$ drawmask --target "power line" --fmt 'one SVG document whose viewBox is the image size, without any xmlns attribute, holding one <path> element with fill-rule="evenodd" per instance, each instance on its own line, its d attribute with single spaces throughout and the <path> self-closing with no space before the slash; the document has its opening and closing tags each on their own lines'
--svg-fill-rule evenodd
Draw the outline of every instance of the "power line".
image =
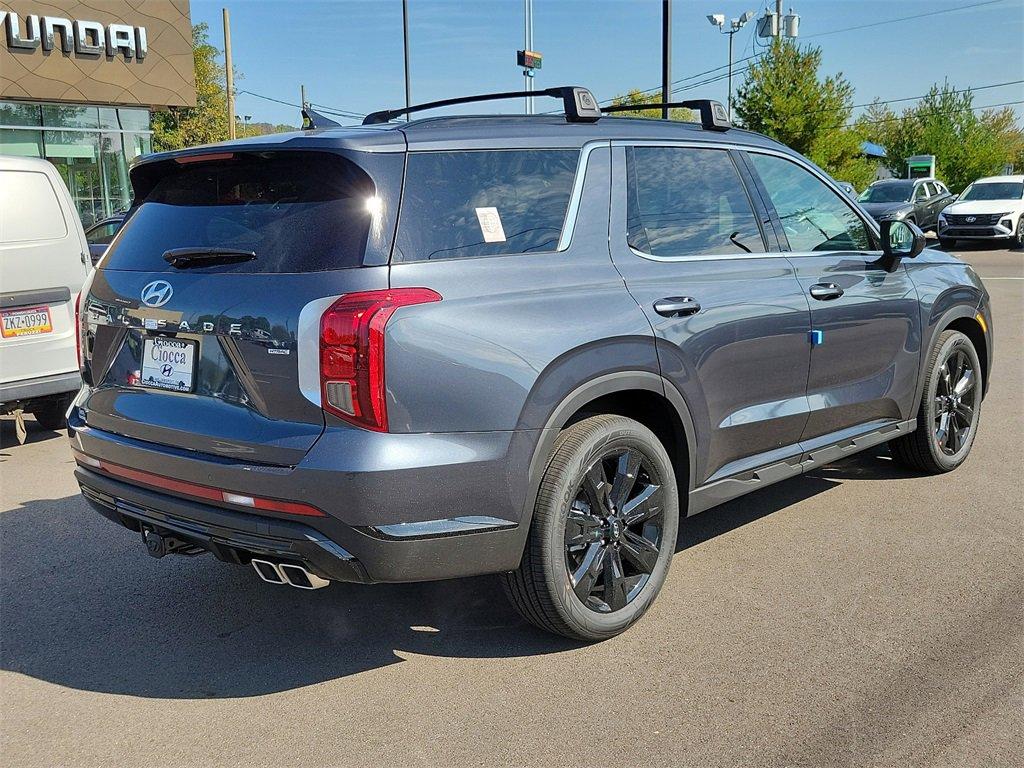
<svg viewBox="0 0 1024 768">
<path fill-rule="evenodd" d="M 955 114 L 955 112 L 948 110 L 933 110 L 931 111 L 918 113 L 911 115 L 894 115 L 890 117 L 867 120 L 859 120 L 840 126 L 833 126 L 833 128 L 843 127 L 844 128 L 851 128 L 859 125 L 883 123 L 917 118 L 926 116 Z M 1017 100 L 994 104 L 974 106 L 970 107 L 971 111 L 997 108 L 1024 104 L 1024 100 Z"/>
<path fill-rule="evenodd" d="M 891 19 L 818 33 L 801 36 L 806 39 L 862 29 L 958 11 L 988 6 L 1007 1 L 1005 0 L 985 0 L 985 1 L 908 16 Z M 727 75 L 713 79 L 688 85 L 684 88 L 673 89 L 673 92 L 685 90 L 726 79 Z M 672 82 L 673 84 L 714 72 L 729 67 L 727 64 Z M 766 54 L 762 52 L 750 57 L 736 61 L 733 65 L 756 58 L 762 57 Z M 641 90 L 641 94 L 651 93 L 660 90 L 660 85 L 658 87 Z M 603 104 L 614 100 L 614 97 L 600 102 Z M 749 71 L 749 66 L 740 72 Z"/>
<path fill-rule="evenodd" d="M 261 94 L 245 89 L 235 91 L 239 94 L 247 94 L 254 97 L 279 104 L 292 107 L 301 110 L 302 105 Z M 360 120 L 365 116 L 363 115 L 320 104 L 310 104 L 313 106 L 319 106 L 325 114 L 329 114 Z"/>
<path fill-rule="evenodd" d="M 946 13 L 992 5 L 1006 1 L 1004 0 L 985 0 L 985 1 L 952 8 L 941 9 L 909 16 L 868 23 L 851 27 L 811 34 L 803 36 L 805 39 L 830 35 L 842 32 L 853 31 L 899 22 L 938 15 Z"/>
</svg>

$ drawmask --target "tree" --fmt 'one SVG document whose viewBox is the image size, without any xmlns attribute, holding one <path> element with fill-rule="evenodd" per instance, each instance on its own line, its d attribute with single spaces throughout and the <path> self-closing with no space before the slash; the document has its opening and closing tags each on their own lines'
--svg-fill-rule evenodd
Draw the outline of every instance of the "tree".
<svg viewBox="0 0 1024 768">
<path fill-rule="evenodd" d="M 614 97 L 611 103 L 616 106 L 625 105 L 637 105 L 647 103 L 659 102 L 661 98 L 661 91 L 653 94 L 635 89 L 631 89 L 627 94 Z M 623 111 L 614 114 L 635 117 L 661 119 L 661 108 L 641 109 Z M 694 115 L 691 110 L 684 108 L 674 108 L 669 111 L 669 119 L 677 121 L 694 121 Z"/>
<path fill-rule="evenodd" d="M 941 86 L 935 84 L 924 98 L 898 115 L 881 103 L 872 104 L 857 122 L 863 133 L 886 148 L 886 165 L 896 177 L 906 176 L 906 158 L 912 155 L 936 155 L 936 172 L 954 192 L 958 192 L 978 178 L 1001 173 L 1005 164 L 1018 165 L 1024 157 L 1024 135 L 1011 109 L 987 110 L 978 115 L 973 106 L 973 94 L 968 90 L 959 91 L 946 82 Z"/>
<path fill-rule="evenodd" d="M 840 72 L 820 80 L 821 49 L 811 46 L 802 48 L 790 40 L 775 39 L 765 54 L 750 66 L 734 100 L 734 112 L 742 126 L 774 138 L 808 157 L 836 178 L 853 183 L 858 189 L 874 180 L 875 170 L 874 163 L 861 155 L 862 134 L 857 128 L 846 127 L 853 110 L 853 88 Z"/>
<path fill-rule="evenodd" d="M 193 25 L 193 45 L 196 88 L 196 107 L 170 107 L 153 113 L 154 150 L 161 151 L 221 141 L 228 138 L 227 102 L 224 66 L 218 60 L 219 50 L 209 43 L 209 29 L 206 23 Z"/>
</svg>

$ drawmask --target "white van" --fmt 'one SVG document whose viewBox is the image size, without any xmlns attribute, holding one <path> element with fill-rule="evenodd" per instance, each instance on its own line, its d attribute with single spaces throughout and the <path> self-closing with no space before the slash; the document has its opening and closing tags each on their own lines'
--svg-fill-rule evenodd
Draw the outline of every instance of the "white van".
<svg viewBox="0 0 1024 768">
<path fill-rule="evenodd" d="M 43 429 L 61 429 L 66 410 L 81 384 L 77 351 L 76 300 L 90 268 L 87 243 L 80 220 L 65 184 L 52 164 L 42 159 L 0 156 L 0 339 L 0 415 L 21 410 L 32 413 Z"/>
</svg>

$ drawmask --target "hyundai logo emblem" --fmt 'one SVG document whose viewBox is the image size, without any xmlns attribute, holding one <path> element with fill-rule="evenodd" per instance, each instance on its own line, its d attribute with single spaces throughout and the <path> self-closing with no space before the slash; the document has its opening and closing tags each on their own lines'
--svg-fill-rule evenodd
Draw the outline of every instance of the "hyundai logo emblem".
<svg viewBox="0 0 1024 768">
<path fill-rule="evenodd" d="M 170 377 L 173 372 L 172 366 L 166 363 L 161 370 L 162 375 L 166 377 Z"/>
<path fill-rule="evenodd" d="M 173 294 L 173 288 L 166 280 L 156 280 L 145 285 L 141 293 L 141 299 L 147 306 L 154 307 L 159 307 L 165 305 L 171 298 Z"/>
<path fill-rule="evenodd" d="M 974 216 L 967 216 L 965 220 L 966 220 L 967 223 L 972 223 L 976 221 L 976 217 Z"/>
</svg>

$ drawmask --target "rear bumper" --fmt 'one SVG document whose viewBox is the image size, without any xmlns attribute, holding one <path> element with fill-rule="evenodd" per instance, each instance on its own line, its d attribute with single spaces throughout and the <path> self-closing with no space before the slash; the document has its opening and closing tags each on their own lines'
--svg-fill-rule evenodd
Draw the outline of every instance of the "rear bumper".
<svg viewBox="0 0 1024 768">
<path fill-rule="evenodd" d="M 75 392 L 79 390 L 82 384 L 81 376 L 77 370 L 73 372 L 48 376 L 8 383 L 0 385 L 0 404 L 35 399 L 48 396 Z"/>
<path fill-rule="evenodd" d="M 428 581 L 512 570 L 519 565 L 528 526 L 519 525 L 528 466 L 511 457 L 527 454 L 537 436 L 494 433 L 471 435 L 384 435 L 353 430 L 373 441 L 387 440 L 392 450 L 344 450 L 330 442 L 297 467 L 263 467 L 153 446 L 86 426 L 73 408 L 69 421 L 72 446 L 88 456 L 168 477 L 235 492 L 308 503 L 326 511 L 323 517 L 289 515 L 275 512 L 254 512 L 141 485 L 80 464 L 75 473 L 84 495 L 101 514 L 134 531 L 148 526 L 192 543 L 229 562 L 247 563 L 252 556 L 302 563 L 312 572 L 329 579 L 366 582 Z M 406 450 L 413 446 L 423 449 L 410 455 Z M 363 465 L 359 470 L 346 457 Z"/>
</svg>

